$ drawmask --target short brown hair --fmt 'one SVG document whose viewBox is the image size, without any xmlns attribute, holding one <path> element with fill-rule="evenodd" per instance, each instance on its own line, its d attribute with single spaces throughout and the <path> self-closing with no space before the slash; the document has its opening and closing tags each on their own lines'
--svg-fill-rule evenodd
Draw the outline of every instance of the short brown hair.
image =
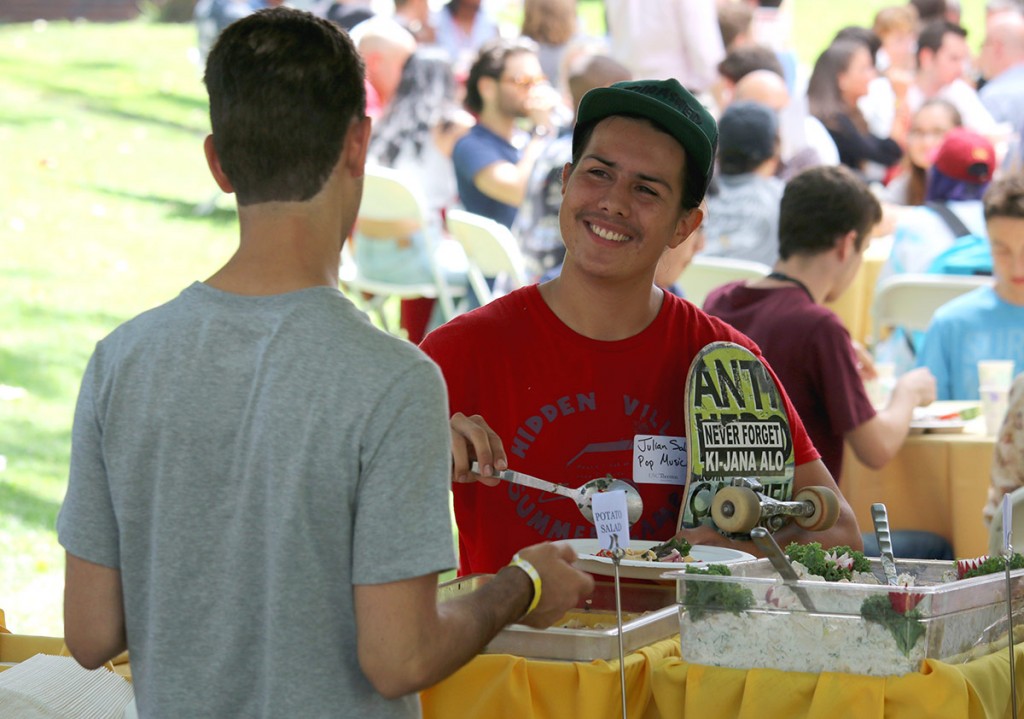
<svg viewBox="0 0 1024 719">
<path fill-rule="evenodd" d="M 577 27 L 577 13 L 576 0 L 525 0 L 522 21 L 521 34 L 537 42 L 552 45 L 563 45 L 571 40 L 576 33 Z"/>
<path fill-rule="evenodd" d="M 1024 173 L 1018 171 L 995 180 L 990 184 L 983 196 L 984 211 L 985 219 L 989 220 L 996 217 L 1024 218 Z"/>
<path fill-rule="evenodd" d="M 919 21 L 919 17 L 916 8 L 912 5 L 887 6 L 880 9 L 875 16 L 872 29 L 877 36 L 881 37 L 890 33 L 901 31 L 916 33 Z"/>
<path fill-rule="evenodd" d="M 229 25 L 220 35 L 208 57 L 204 78 L 209 96 L 213 143 L 224 172 L 234 188 L 239 206 L 275 201 L 306 201 L 318 194 L 341 155 L 343 142 L 353 119 L 364 117 L 366 99 L 362 61 L 348 35 L 335 24 L 302 11 L 280 7 L 259 11 Z"/>
<path fill-rule="evenodd" d="M 780 205 L 779 228 L 779 244 L 780 258 L 785 260 L 794 255 L 816 255 L 830 250 L 838 239 L 853 230 L 857 233 L 855 245 L 859 251 L 871 230 L 882 218 L 881 206 L 864 181 L 848 168 L 841 166 L 816 166 L 800 172 L 787 183 Z"/>
<path fill-rule="evenodd" d="M 750 30 L 753 20 L 753 11 L 747 3 L 730 0 L 729 2 L 719 3 L 717 15 L 718 23 L 724 46 L 727 50 L 731 48 L 737 37 Z"/>
</svg>

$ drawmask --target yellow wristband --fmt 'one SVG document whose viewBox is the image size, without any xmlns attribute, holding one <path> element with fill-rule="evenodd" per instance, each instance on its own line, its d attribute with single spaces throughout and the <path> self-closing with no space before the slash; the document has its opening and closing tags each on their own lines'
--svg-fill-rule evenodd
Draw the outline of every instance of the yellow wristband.
<svg viewBox="0 0 1024 719">
<path fill-rule="evenodd" d="M 540 575 L 532 564 L 516 553 L 508 566 L 517 567 L 526 573 L 532 582 L 533 586 L 533 597 L 524 616 L 530 614 L 538 605 L 540 601 L 542 592 L 542 584 Z"/>
</svg>

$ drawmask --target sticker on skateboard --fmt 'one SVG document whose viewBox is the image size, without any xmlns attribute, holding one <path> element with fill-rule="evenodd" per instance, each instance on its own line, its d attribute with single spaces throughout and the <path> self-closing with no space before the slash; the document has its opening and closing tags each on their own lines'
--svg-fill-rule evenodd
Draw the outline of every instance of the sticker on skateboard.
<svg viewBox="0 0 1024 719">
<path fill-rule="evenodd" d="M 778 387 L 762 362 L 746 348 L 730 342 L 714 342 L 703 348 L 694 359 L 687 375 L 685 405 L 689 464 L 683 502 L 678 523 L 682 528 L 709 524 L 728 537 L 748 540 L 751 529 L 758 525 L 775 532 L 791 518 L 810 531 L 831 528 L 839 514 L 838 498 L 826 487 L 808 487 L 793 496 L 795 459 L 789 423 Z"/>
</svg>

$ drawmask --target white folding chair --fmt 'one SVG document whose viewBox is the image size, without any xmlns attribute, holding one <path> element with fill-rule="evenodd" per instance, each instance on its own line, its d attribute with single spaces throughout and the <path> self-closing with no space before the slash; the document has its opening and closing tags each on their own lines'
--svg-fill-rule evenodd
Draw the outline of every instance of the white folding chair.
<svg viewBox="0 0 1024 719">
<path fill-rule="evenodd" d="M 524 259 L 512 233 L 507 227 L 491 219 L 464 210 L 452 209 L 446 212 L 446 223 L 450 235 L 462 245 L 469 262 L 469 281 L 481 304 L 485 304 L 500 294 L 488 285 L 487 279 L 495 280 L 495 286 L 502 286 L 507 292 L 527 285 Z"/>
<path fill-rule="evenodd" d="M 769 266 L 758 262 L 738 259 L 696 255 L 680 276 L 678 283 L 685 294 L 686 298 L 698 307 L 702 306 L 708 294 L 713 290 L 732 281 L 763 278 L 772 270 Z"/>
<path fill-rule="evenodd" d="M 388 299 L 434 298 L 440 303 L 444 322 L 456 315 L 453 298 L 465 295 L 465 287 L 448 285 L 434 255 L 430 257 L 432 280 L 428 282 L 388 282 L 365 276 L 360 270 L 347 242 L 343 248 L 340 272 L 340 284 L 365 311 L 374 313 L 384 330 L 391 331 L 383 307 Z M 426 205 L 421 193 L 413 180 L 402 172 L 388 168 L 369 165 L 366 169 L 363 186 L 363 195 L 357 218 L 357 228 L 359 221 L 399 223 L 404 235 L 423 230 L 427 227 Z M 361 237 L 358 242 L 373 242 L 378 240 L 372 237 Z"/>
<path fill-rule="evenodd" d="M 872 308 L 872 346 L 876 345 L 889 329 L 897 327 L 909 332 L 927 330 L 936 309 L 958 296 L 982 286 L 990 285 L 995 281 L 989 276 L 929 274 L 908 274 L 892 275 L 881 282 L 876 287 Z"/>
</svg>

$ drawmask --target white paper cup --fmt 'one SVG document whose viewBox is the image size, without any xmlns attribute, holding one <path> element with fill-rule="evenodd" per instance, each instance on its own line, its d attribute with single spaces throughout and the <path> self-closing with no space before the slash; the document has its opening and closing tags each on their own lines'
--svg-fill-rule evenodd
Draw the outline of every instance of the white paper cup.
<svg viewBox="0 0 1024 719">
<path fill-rule="evenodd" d="M 980 360 L 978 366 L 979 387 L 986 388 L 1009 388 L 1013 380 L 1014 360 Z"/>
<path fill-rule="evenodd" d="M 998 432 L 1007 413 L 1010 391 L 1008 387 L 981 386 L 979 390 L 982 412 L 984 419 L 987 436 L 995 436 Z"/>
</svg>

